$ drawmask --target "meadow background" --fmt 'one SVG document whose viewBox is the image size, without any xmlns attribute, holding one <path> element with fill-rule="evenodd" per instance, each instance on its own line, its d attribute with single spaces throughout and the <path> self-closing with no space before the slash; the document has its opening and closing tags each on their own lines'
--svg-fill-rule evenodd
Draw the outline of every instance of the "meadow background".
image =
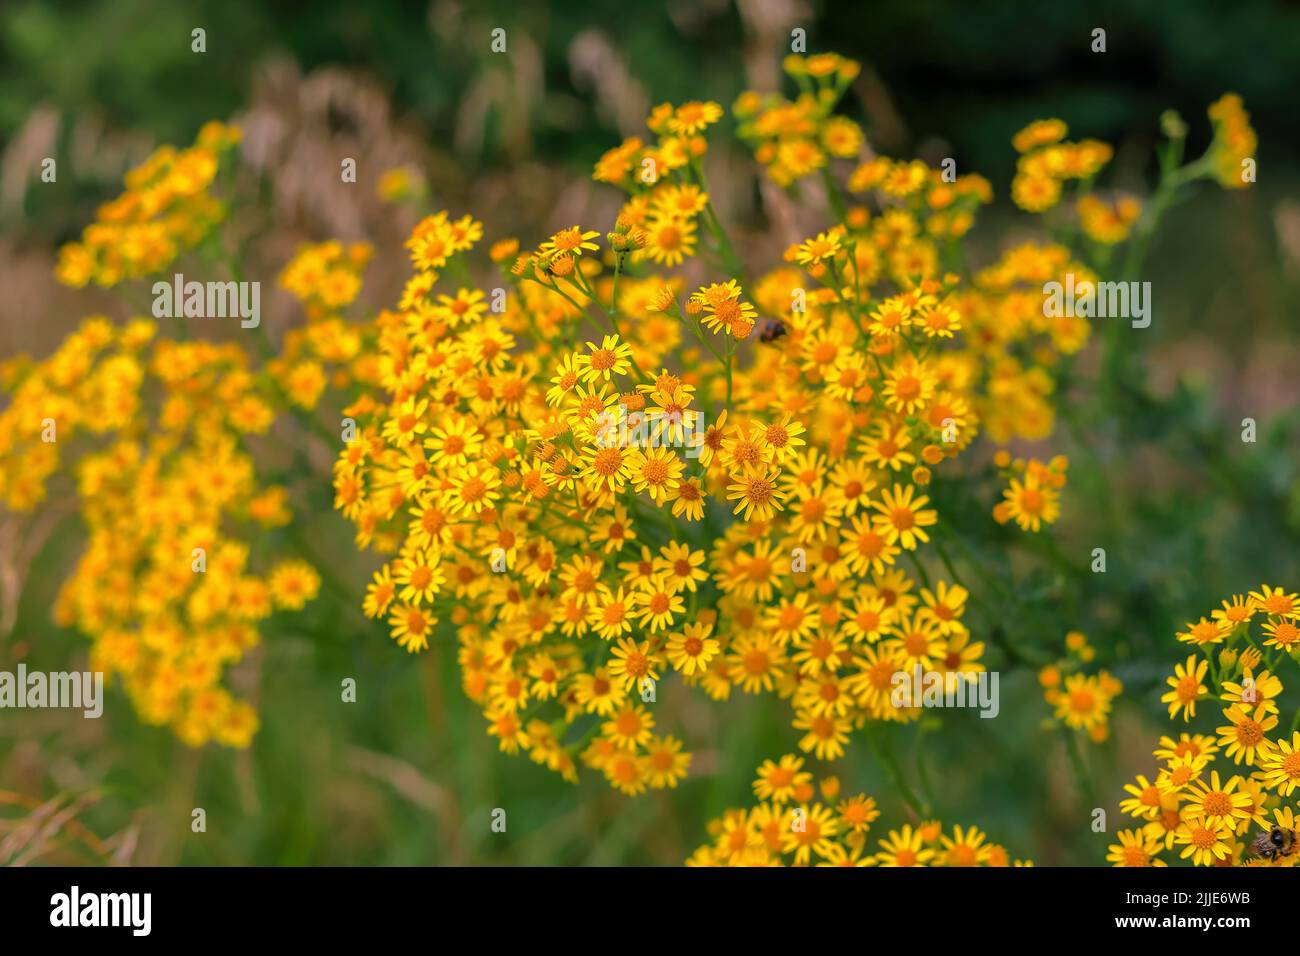
<svg viewBox="0 0 1300 956">
<path fill-rule="evenodd" d="M 1150 745 L 1170 729 L 1157 698 L 1173 662 L 1187 656 L 1174 631 L 1260 582 L 1300 586 L 1300 135 L 1293 96 L 1300 76 L 1300 8 L 1282 2 L 894 3 L 693 0 L 679 3 L 227 2 L 223 0 L 9 0 L 0 6 L 0 356 L 47 353 L 88 314 L 130 315 L 122 296 L 56 285 L 54 256 L 119 189 L 121 174 L 161 142 L 188 143 L 208 118 L 239 121 L 252 148 L 240 188 L 261 199 L 256 216 L 238 209 L 231 226 L 249 239 L 263 286 L 263 323 L 273 336 L 303 318 L 273 280 L 299 242 L 359 238 L 376 244 L 359 313 L 394 302 L 407 271 L 400 245 L 415 218 L 379 204 L 372 187 L 381 170 L 409 162 L 427 174 L 434 206 L 483 218 L 490 239 L 514 234 L 528 244 L 573 222 L 604 229 L 617 207 L 616 191 L 590 182 L 591 163 L 624 135 L 637 134 L 654 103 L 712 98 L 727 106 L 743 88 L 772 89 L 793 27 L 807 30 L 809 52 L 835 51 L 865 63 L 846 105 L 882 154 L 946 158 L 993 181 L 997 202 L 981 214 L 969 249 L 979 263 L 1032 234 L 1037 222 L 1010 206 L 1011 135 L 1034 118 L 1061 116 L 1075 133 L 1116 144 L 1110 183 L 1146 194 L 1154 176 L 1159 113 L 1172 106 L 1190 123 L 1189 155 L 1198 155 L 1210 138 L 1204 108 L 1226 90 L 1241 93 L 1260 137 L 1258 185 L 1233 195 L 1206 185 L 1170 213 L 1141 278 L 1153 282 L 1155 322 L 1132 339 L 1151 391 L 1100 395 L 1063 383 L 1069 415 L 1049 442 L 1016 451 L 1071 456 L 1061 522 L 1034 540 L 994 526 L 987 501 L 938 503 L 977 542 L 983 569 L 1011 586 L 1010 597 L 967 612 L 975 638 L 1059 653 L 1065 632 L 1082 629 L 1124 686 L 1107 744 L 1087 747 L 1081 786 L 1030 667 L 1003 672 L 1001 716 L 988 722 L 967 711 L 925 720 L 904 767 L 930 780 L 938 817 L 980 826 L 1015 856 L 1046 864 L 1100 865 L 1111 837 L 1089 830 L 1091 807 L 1107 807 L 1118 827 L 1120 784 L 1151 768 Z M 624 799 L 591 773 L 575 788 L 525 759 L 499 754 L 461 688 L 450 645 L 412 659 L 355 611 L 376 559 L 357 554 L 324 478 L 315 498 L 294 501 L 303 534 L 337 586 L 273 631 L 231 681 L 257 700 L 263 727 L 250 751 L 189 750 L 166 729 L 145 727 L 114 691 L 99 722 L 61 711 L 0 712 L 0 790 L 63 809 L 135 864 L 678 864 L 705 839 L 705 822 L 728 806 L 748 804 L 755 765 L 796 748 L 785 704 L 738 695 L 721 705 L 666 681 L 655 707 L 697 754 L 689 777 L 677 790 Z M 82 541 L 74 506 L 57 497 L 22 520 L 0 512 L 0 667 L 62 670 L 84 666 L 86 639 L 50 622 L 50 605 Z M 710 150 L 718 209 L 752 268 L 774 266 L 785 244 L 818 229 L 818 218 L 760 182 L 725 118 Z M 902 810 L 862 741 L 836 767 L 847 790 L 874 793 L 893 819 Z M 92 863 L 112 854 L 73 838 L 43 860 Z M 358 158 L 359 184 L 339 186 L 338 157 Z M 43 156 L 59 158 L 58 184 L 38 182 Z M 1108 573 L 1086 572 L 1092 547 L 1107 548 Z M 489 52 L 488 33 L 507 29 L 509 57 Z M 1243 416 L 1259 422 L 1258 444 L 1239 441 Z M 1106 28 L 1108 53 L 1089 53 L 1090 31 Z M 508 834 L 490 832 L 492 808 L 508 810 Z M 344 676 L 358 680 L 357 704 L 339 702 Z M 190 808 L 207 810 L 207 833 L 190 833 Z M 189 51 L 194 26 L 207 29 L 207 54 Z M 333 451 L 316 442 L 307 452 L 325 470 Z M 27 812 L 0 802 L 0 821 Z"/>
</svg>

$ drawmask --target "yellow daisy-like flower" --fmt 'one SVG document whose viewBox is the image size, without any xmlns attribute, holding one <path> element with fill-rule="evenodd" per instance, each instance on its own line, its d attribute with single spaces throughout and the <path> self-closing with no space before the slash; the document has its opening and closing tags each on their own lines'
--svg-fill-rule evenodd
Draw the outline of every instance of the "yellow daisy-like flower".
<svg viewBox="0 0 1300 956">
<path fill-rule="evenodd" d="M 696 593 L 699 582 L 708 581 L 708 575 L 703 566 L 707 557 L 703 551 L 693 550 L 684 542 L 672 541 L 661 547 L 660 556 L 655 558 L 654 563 L 655 569 L 666 576 L 676 590 Z"/>
<path fill-rule="evenodd" d="M 1260 610 L 1269 615 L 1294 619 L 1300 619 L 1300 594 L 1294 593 L 1287 593 L 1284 588 L 1263 585 L 1259 591 L 1252 591 L 1249 596 Z"/>
<path fill-rule="evenodd" d="M 319 575 L 312 566 L 303 561 L 289 560 L 280 563 L 271 571 L 269 582 L 271 597 L 277 607 L 290 610 L 299 610 L 316 597 L 319 591 L 321 580 Z"/>
<path fill-rule="evenodd" d="M 1221 699 L 1230 703 L 1238 703 L 1250 708 L 1260 704 L 1270 713 L 1279 713 L 1276 699 L 1284 690 L 1280 679 L 1266 670 L 1255 675 L 1252 667 L 1245 667 L 1241 683 L 1224 680 L 1222 684 L 1223 693 Z"/>
<path fill-rule="evenodd" d="M 429 612 L 413 606 L 402 605 L 393 609 L 388 620 L 391 636 L 399 645 L 409 652 L 414 653 L 427 649 L 430 635 L 439 620 Z"/>
<path fill-rule="evenodd" d="M 805 445 L 804 435 L 805 427 L 799 421 L 793 421 L 791 413 L 787 413 L 780 418 L 770 423 L 759 431 L 759 439 L 771 462 L 778 466 L 782 465 L 796 453 L 796 449 Z"/>
<path fill-rule="evenodd" d="M 634 459 L 634 450 L 611 445 L 606 447 L 593 446 L 587 450 L 579 476 L 595 491 L 606 490 L 613 492 L 619 492 L 624 488 L 632 472 L 632 466 Z"/>
<path fill-rule="evenodd" d="M 1189 622 L 1182 631 L 1177 634 L 1177 639 L 1182 642 L 1200 645 L 1217 644 L 1226 638 L 1228 632 L 1218 621 L 1212 621 L 1202 617 L 1198 623 Z"/>
<path fill-rule="evenodd" d="M 753 788 L 755 795 L 761 800 L 768 800 L 779 804 L 788 802 L 793 799 L 796 790 L 811 783 L 812 773 L 802 770 L 804 758 L 791 754 L 785 754 L 778 761 L 766 760 L 759 766 Z"/>
<path fill-rule="evenodd" d="M 542 244 L 539 248 L 539 252 L 544 255 L 557 257 L 566 256 L 581 256 L 584 251 L 597 252 L 599 248 L 592 240 L 599 236 L 599 231 L 584 231 L 577 225 L 556 233 Z"/>
<path fill-rule="evenodd" d="M 1159 772 L 1156 783 L 1163 793 L 1167 794 L 1180 792 L 1196 780 L 1208 762 L 1208 758 L 1189 755 L 1174 758 Z"/>
<path fill-rule="evenodd" d="M 813 753 L 820 760 L 836 760 L 843 756 L 853 726 L 851 721 L 844 717 L 836 717 L 829 713 L 823 714 L 800 713 L 792 723 L 796 729 L 807 731 L 798 744 L 803 751 Z"/>
<path fill-rule="evenodd" d="M 682 263 L 686 257 L 694 255 L 696 244 L 696 225 L 694 220 L 675 216 L 655 216 L 645 227 L 646 244 L 644 254 L 657 264 L 671 267 Z"/>
<path fill-rule="evenodd" d="M 1255 764 L 1257 754 L 1262 757 L 1270 752 L 1273 747 L 1266 735 L 1279 723 L 1277 716 L 1270 714 L 1263 704 L 1256 707 L 1253 712 L 1244 705 L 1238 704 L 1224 710 L 1224 714 L 1231 724 L 1216 729 L 1220 744 L 1225 747 L 1224 756 L 1233 758 L 1234 763 Z"/>
<path fill-rule="evenodd" d="M 919 413 L 929 405 L 933 397 L 935 385 L 935 381 L 930 371 L 920 362 L 911 360 L 899 362 L 886 373 L 886 384 L 882 393 L 884 399 L 889 408 L 896 413 L 909 415 Z"/>
<path fill-rule="evenodd" d="M 626 689 L 639 690 L 647 686 L 646 681 L 654 682 L 659 680 L 660 675 L 657 669 L 659 661 L 648 640 L 638 644 L 630 638 L 619 638 L 612 649 L 609 669 L 612 679 L 621 680 Z"/>
<path fill-rule="evenodd" d="M 720 649 L 720 642 L 715 638 L 711 637 L 708 625 L 692 623 L 686 625 L 682 632 L 669 635 L 666 651 L 668 659 L 675 669 L 688 676 L 704 672 Z"/>
<path fill-rule="evenodd" d="M 623 634 L 631 632 L 635 610 L 635 597 L 626 593 L 625 589 L 621 586 L 615 589 L 602 586 L 602 590 L 598 593 L 594 602 L 587 612 L 587 619 L 590 626 L 598 635 L 606 640 L 610 640 Z"/>
<path fill-rule="evenodd" d="M 1060 515 L 1059 493 L 1051 487 L 1042 485 L 1037 481 L 1030 479 L 1023 481 L 1014 477 L 1009 480 L 1009 487 L 1003 491 L 1004 501 L 1009 515 L 1024 531 L 1039 532 L 1042 523 L 1053 523 Z"/>
<path fill-rule="evenodd" d="M 401 588 L 397 595 L 402 602 L 419 605 L 433 601 L 445 582 L 445 575 L 442 569 L 438 555 L 432 551 L 416 548 L 405 553 L 399 560 L 395 561 L 394 581 Z"/>
<path fill-rule="evenodd" d="M 1161 814 L 1163 805 L 1161 789 L 1143 775 L 1137 775 L 1135 783 L 1125 785 L 1123 789 L 1130 794 L 1130 798 L 1121 801 L 1120 806 L 1122 811 L 1140 819 L 1154 820 Z"/>
<path fill-rule="evenodd" d="M 662 738 L 652 738 L 645 746 L 646 751 L 643 763 L 643 771 L 651 788 L 658 789 L 668 788 L 673 789 L 686 775 L 692 758 L 691 754 L 682 752 L 683 742 L 670 735 Z"/>
<path fill-rule="evenodd" d="M 793 853 L 795 865 L 805 865 L 813 852 L 824 859 L 831 851 L 832 839 L 838 832 L 838 824 L 829 808 L 818 803 L 810 807 L 803 805 L 790 811 L 790 824 L 782 839 L 782 852 Z"/>
<path fill-rule="evenodd" d="M 652 634 L 671 626 L 674 616 L 684 613 L 685 607 L 682 597 L 667 581 L 663 575 L 656 575 L 642 583 L 639 589 L 633 593 L 639 625 L 648 629 Z"/>
<path fill-rule="evenodd" d="M 1293 655 L 1300 649 L 1300 623 L 1294 620 L 1278 618 L 1269 620 L 1262 626 L 1266 636 L 1263 642 L 1265 647 L 1271 647 L 1286 651 Z"/>
<path fill-rule="evenodd" d="M 667 122 L 668 129 L 681 136 L 694 136 L 719 120 L 723 111 L 719 103 L 708 101 L 690 101 L 677 107 Z"/>
<path fill-rule="evenodd" d="M 959 584 L 952 584 L 940 579 L 933 592 L 928 588 L 922 588 L 920 593 L 924 609 L 921 613 L 933 620 L 944 635 L 965 632 L 965 627 L 959 622 L 964 612 L 969 592 Z"/>
<path fill-rule="evenodd" d="M 1105 692 L 1098 677 L 1081 674 L 1074 674 L 1067 678 L 1056 707 L 1056 716 L 1072 729 L 1091 730 L 1106 723 L 1111 707 L 1111 696 Z"/>
<path fill-rule="evenodd" d="M 671 449 L 662 446 L 651 448 L 647 451 L 631 449 L 628 459 L 628 469 L 629 479 L 635 491 L 647 493 L 654 502 L 661 504 L 670 498 L 679 486 L 684 463 Z"/>
<path fill-rule="evenodd" d="M 963 828 L 957 824 L 953 829 L 952 837 L 945 835 L 941 837 L 942 849 L 939 860 L 943 865 L 951 867 L 974 867 L 987 865 L 993 848 L 987 841 L 987 836 L 976 827 Z"/>
<path fill-rule="evenodd" d="M 752 519 L 761 521 L 770 519 L 775 511 L 783 510 L 783 501 L 789 496 L 778 486 L 779 469 L 760 466 L 746 469 L 731 476 L 733 482 L 728 485 L 728 500 L 737 501 L 732 513 L 742 515 L 743 520 L 748 521 Z"/>
<path fill-rule="evenodd" d="M 704 306 L 704 313 L 700 323 L 716 335 L 720 331 L 724 331 L 736 338 L 746 338 L 756 322 L 756 312 L 754 306 L 737 298 L 723 298 Z"/>
<path fill-rule="evenodd" d="M 463 466 L 476 459 L 483 444 L 483 438 L 471 419 L 448 416 L 441 424 L 432 428 L 424 442 L 424 446 L 430 453 L 430 460 L 435 464 L 445 466 Z"/>
<path fill-rule="evenodd" d="M 1116 835 L 1120 843 L 1108 847 L 1107 862 L 1117 867 L 1137 868 L 1142 867 L 1163 867 L 1168 865 L 1157 855 L 1163 848 L 1159 840 L 1142 830 L 1119 830 Z"/>
<path fill-rule="evenodd" d="M 1062 120 L 1054 118 L 1043 120 L 1036 120 L 1016 133 L 1012 139 L 1012 144 L 1017 152 L 1024 153 L 1039 147 L 1059 142 L 1068 134 L 1068 127 Z"/>
<path fill-rule="evenodd" d="M 813 265 L 835 257 L 840 253 L 843 234 L 842 229 L 834 229 L 828 232 L 822 232 L 798 245 L 795 250 L 795 260 L 802 265 Z"/>
<path fill-rule="evenodd" d="M 1208 689 L 1203 682 L 1208 671 L 1208 661 L 1190 655 L 1184 664 L 1175 664 L 1175 674 L 1165 680 L 1172 689 L 1160 697 L 1161 702 L 1169 705 L 1169 715 L 1171 719 L 1181 712 L 1185 720 L 1195 717 L 1197 701 L 1208 694 Z"/>
<path fill-rule="evenodd" d="M 1259 759 L 1259 767 L 1263 772 L 1262 781 L 1265 786 L 1275 790 L 1283 796 L 1290 796 L 1300 785 L 1300 730 L 1293 733 L 1290 740 L 1278 739 L 1272 749 Z"/>
<path fill-rule="evenodd" d="M 929 536 L 923 529 L 937 524 L 938 516 L 936 510 L 924 508 L 930 499 L 924 495 L 915 495 L 915 486 L 894 484 L 892 490 L 886 489 L 882 491 L 880 501 L 873 503 L 873 507 L 878 513 L 873 520 L 873 526 L 883 537 L 887 545 L 897 544 L 905 550 L 915 550 L 920 542 L 929 542 Z"/>
<path fill-rule="evenodd" d="M 477 467 L 469 465 L 450 481 L 451 485 L 443 500 L 449 512 L 453 514 L 466 513 L 470 515 L 478 515 L 486 509 L 492 508 L 500 495 L 501 476 L 497 469 L 490 467 Z"/>
<path fill-rule="evenodd" d="M 1232 850 L 1232 831 L 1221 823 L 1207 818 L 1185 821 L 1174 835 L 1175 843 L 1185 847 L 1180 853 L 1180 859 L 1191 859 L 1196 866 L 1210 866 L 1215 865 L 1229 858 Z"/>
<path fill-rule="evenodd" d="M 577 356 L 576 366 L 583 380 L 589 384 L 599 381 L 609 382 L 613 375 L 627 375 L 631 370 L 631 347 L 620 341 L 617 335 L 605 335 L 599 345 L 590 341 L 586 343 L 588 352 Z"/>
<path fill-rule="evenodd" d="M 879 818 L 880 812 L 874 799 L 863 794 L 859 794 L 842 801 L 837 807 L 840 821 L 846 829 L 858 833 L 866 833 L 874 821 Z"/>
<path fill-rule="evenodd" d="M 1220 608 L 1213 611 L 1211 617 L 1229 631 L 1242 624 L 1247 623 L 1253 618 L 1256 608 L 1254 600 L 1241 595 L 1234 595 L 1231 600 L 1222 600 Z"/>
<path fill-rule="evenodd" d="M 889 868 L 926 866 L 937 855 L 935 850 L 925 847 L 921 831 L 915 829 L 909 824 L 905 824 L 901 829 L 889 832 L 888 836 L 879 842 L 881 850 L 875 857 L 876 865 Z"/>
<path fill-rule="evenodd" d="M 1218 746 L 1214 738 L 1206 735 L 1181 733 L 1177 741 L 1167 736 L 1162 736 L 1153 754 L 1158 759 L 1170 761 L 1185 757 L 1200 757 L 1210 760 L 1218 753 Z"/>
</svg>

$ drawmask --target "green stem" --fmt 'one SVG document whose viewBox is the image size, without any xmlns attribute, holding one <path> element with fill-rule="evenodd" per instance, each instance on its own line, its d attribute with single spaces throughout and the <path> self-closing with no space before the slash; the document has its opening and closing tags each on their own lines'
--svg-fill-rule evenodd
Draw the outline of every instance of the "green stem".
<svg viewBox="0 0 1300 956">
<path fill-rule="evenodd" d="M 733 371 L 734 339 L 729 333 L 727 337 L 726 356 L 726 407 L 729 412 L 732 406 L 733 386 Z"/>
<path fill-rule="evenodd" d="M 1066 745 L 1070 761 L 1076 780 L 1088 803 L 1092 805 L 1096 804 L 1095 796 L 1091 781 L 1083 761 L 1078 742 L 1078 733 L 1067 727 L 1061 727 L 1066 740 Z"/>
<path fill-rule="evenodd" d="M 619 337 L 623 341 L 628 341 L 627 337 L 622 335 L 615 317 L 598 298 L 594 290 L 582 275 L 581 270 L 575 268 L 573 275 L 569 280 L 575 287 L 582 291 L 605 317 L 613 334 Z M 653 383 L 654 379 L 646 374 L 640 367 L 633 356 L 629 355 L 629 361 L 637 377 L 646 383 Z"/>
<path fill-rule="evenodd" d="M 820 170 L 822 180 L 825 186 L 829 201 L 838 221 L 842 223 L 847 220 L 847 208 L 839 188 L 828 168 L 824 167 Z"/>
<path fill-rule="evenodd" d="M 866 738 L 874 754 L 904 801 L 917 816 L 923 818 L 927 815 L 928 807 L 919 800 L 905 781 L 896 761 L 879 739 L 872 721 L 868 720 L 864 729 Z"/>
<path fill-rule="evenodd" d="M 908 550 L 903 551 L 916 569 L 924 585 L 927 589 L 931 588 L 931 582 L 928 574 L 914 551 Z"/>
<path fill-rule="evenodd" d="M 915 744 L 915 760 L 918 780 L 927 805 L 927 810 L 935 804 L 934 796 L 924 758 L 924 745 L 928 730 L 924 723 L 919 726 Z"/>
</svg>

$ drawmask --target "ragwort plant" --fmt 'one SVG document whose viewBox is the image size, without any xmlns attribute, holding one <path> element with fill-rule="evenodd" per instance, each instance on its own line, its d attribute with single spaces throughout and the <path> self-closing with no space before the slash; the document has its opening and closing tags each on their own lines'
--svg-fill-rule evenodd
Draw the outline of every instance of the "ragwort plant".
<svg viewBox="0 0 1300 956">
<path fill-rule="evenodd" d="M 963 623 L 971 605 L 990 607 L 1018 585 L 987 570 L 938 500 L 979 499 L 986 523 L 1036 537 L 1060 515 L 1069 462 L 1019 458 L 1003 445 L 1050 439 L 1057 423 L 1057 386 L 1094 332 L 1089 316 L 1044 310 L 1045 282 L 1088 282 L 1139 263 L 1162 211 L 1193 180 L 1212 177 L 1235 189 L 1256 142 L 1237 98 L 1227 96 L 1209 110 L 1217 134 L 1205 157 L 1183 165 L 1181 120 L 1169 117 L 1160 186 L 1148 202 L 1093 189 L 1113 152 L 1097 140 L 1069 141 L 1063 121 L 1037 121 L 1016 135 L 1015 203 L 1045 218 L 1047 239 L 1015 245 L 982 269 L 966 263 L 965 241 L 994 190 L 983 177 L 872 154 L 859 124 L 834 112 L 859 69 L 851 60 L 831 54 L 786 59 L 796 96 L 744 92 L 732 106 L 737 134 L 775 184 L 826 211 L 826 226 L 761 267 L 737 247 L 712 201 L 704 161 L 723 106 L 705 101 L 655 107 L 644 137 L 629 138 L 597 160 L 592 178 L 626 194 L 615 223 L 567 227 L 531 247 L 506 237 L 488 245 L 473 215 L 428 211 L 406 242 L 413 273 L 394 306 L 360 322 L 343 318 L 359 289 L 370 248 L 331 242 L 301 248 L 279 279 L 303 303 L 306 320 L 275 349 L 259 327 L 254 348 L 192 340 L 181 319 L 171 338 L 143 317 L 119 328 L 92 318 L 48 360 L 6 362 L 0 442 L 0 495 L 9 509 L 32 510 L 62 466 L 73 470 L 90 542 L 55 611 L 91 638 L 94 663 L 123 684 L 144 720 L 171 725 L 185 742 L 248 746 L 257 714 L 223 688 L 222 673 L 258 640 L 258 623 L 318 596 L 322 562 L 274 555 L 256 530 L 306 520 L 284 485 L 260 476 L 248 442 L 285 416 L 341 446 L 333 470 L 334 507 L 356 527 L 356 546 L 383 556 L 361 605 L 409 653 L 454 640 L 464 687 L 502 751 L 521 754 L 570 780 L 595 771 L 625 795 L 676 786 L 691 770 L 686 740 L 654 707 L 659 682 L 673 679 L 719 702 L 737 693 L 782 699 L 800 751 L 759 767 L 753 807 L 726 811 L 692 864 L 1007 865 L 1011 856 L 978 829 L 936 821 L 894 755 L 897 725 L 917 723 L 924 708 L 895 694 L 896 676 L 918 670 L 973 684 L 988 667 L 986 638 Z M 210 191 L 239 131 L 212 124 L 189 151 L 159 150 L 59 259 L 61 282 L 116 287 L 162 275 L 185 249 L 240 273 L 219 232 L 226 208 Z M 1102 741 L 1119 683 L 1109 675 L 1043 671 L 1041 679 L 1066 733 Z M 839 777 L 805 770 L 806 760 L 831 765 L 862 738 L 891 783 L 885 807 L 903 822 L 869 851 L 868 830 L 881 813 L 874 796 L 842 794 Z M 1044 666 L 1044 652 L 1000 634 L 994 658 L 1005 668 Z M 409 172 L 392 171 L 380 185 L 394 200 L 424 201 Z M 1125 359 L 1111 322 L 1104 342 L 1107 382 L 1121 375 Z M 343 404 L 342 439 L 317 416 L 327 393 Z M 695 258 L 707 280 L 688 287 L 679 267 Z M 490 265 L 500 277 L 484 287 L 472 275 Z M 53 420 L 58 442 L 41 441 L 42 423 Z M 78 462 L 62 449 L 82 437 Z"/>
<path fill-rule="evenodd" d="M 1166 866 L 1166 851 L 1197 866 L 1234 865 L 1292 867 L 1300 860 L 1296 845 L 1296 790 L 1300 788 L 1300 707 L 1296 708 L 1287 725 L 1281 726 L 1282 673 L 1295 670 L 1300 642 L 1300 594 L 1267 583 L 1244 595 L 1236 594 L 1196 622 L 1188 622 L 1175 638 L 1196 651 L 1174 667 L 1161 702 L 1167 705 L 1169 719 L 1201 724 L 1208 731 L 1161 737 L 1153 755 L 1160 762 L 1153 781 L 1142 774 L 1125 787 L 1121 810 L 1138 820 L 1138 827 L 1119 831 L 1106 859 L 1122 867 Z"/>
</svg>

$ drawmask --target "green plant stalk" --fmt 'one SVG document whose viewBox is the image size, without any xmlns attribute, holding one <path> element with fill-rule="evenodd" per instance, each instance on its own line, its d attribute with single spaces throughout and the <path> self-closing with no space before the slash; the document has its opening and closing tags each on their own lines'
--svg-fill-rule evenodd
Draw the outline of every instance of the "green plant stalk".
<svg viewBox="0 0 1300 956">
<path fill-rule="evenodd" d="M 1062 731 L 1066 739 L 1066 747 L 1076 780 L 1088 803 L 1092 805 L 1097 804 L 1091 780 L 1088 774 L 1079 750 L 1078 733 L 1062 725 Z"/>
<path fill-rule="evenodd" d="M 866 738 L 876 758 L 908 807 L 919 817 L 925 817 L 928 809 L 907 784 L 896 761 L 880 740 L 872 722 L 868 720 L 864 728 Z"/>
</svg>

